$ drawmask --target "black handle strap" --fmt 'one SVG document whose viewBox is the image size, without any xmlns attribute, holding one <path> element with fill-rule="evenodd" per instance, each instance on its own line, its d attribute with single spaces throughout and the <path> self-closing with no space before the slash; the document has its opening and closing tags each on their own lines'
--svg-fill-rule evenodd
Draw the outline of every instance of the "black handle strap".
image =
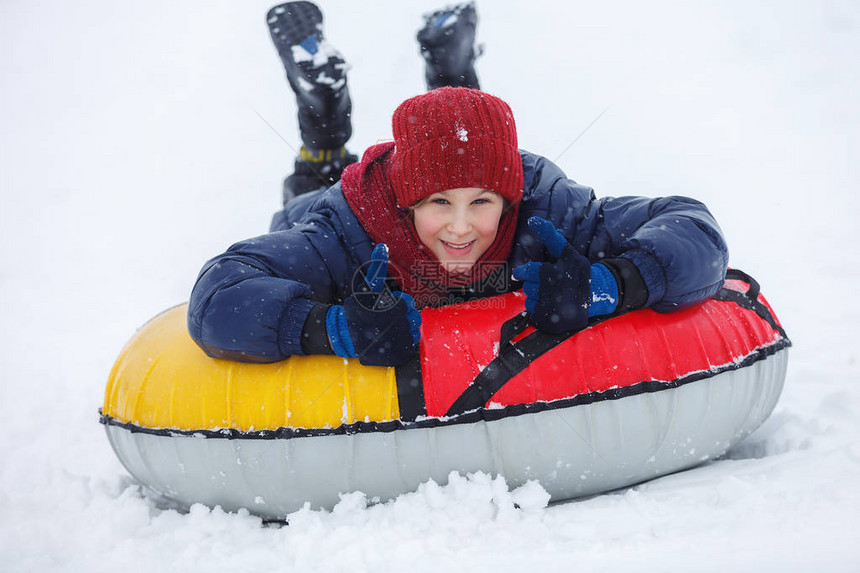
<svg viewBox="0 0 860 573">
<path fill-rule="evenodd" d="M 745 272 L 738 269 L 728 269 L 726 273 L 726 280 L 739 280 L 748 284 L 749 286 L 746 296 L 753 301 L 757 301 L 760 291 L 760 285 L 755 279 Z"/>
<path fill-rule="evenodd" d="M 504 323 L 500 330 L 500 345 L 498 355 L 476 377 L 446 412 L 446 416 L 454 416 L 484 407 L 498 391 L 514 377 L 525 369 L 536 359 L 572 336 L 579 331 L 572 331 L 556 334 L 551 334 L 535 331 L 516 343 L 510 341 L 522 332 L 529 326 L 529 317 L 527 312 L 523 312 Z"/>
<path fill-rule="evenodd" d="M 524 311 L 503 323 L 500 330 L 500 348 L 511 343 L 511 340 L 520 334 L 529 326 L 530 322 L 529 316 L 527 311 Z"/>
<path fill-rule="evenodd" d="M 756 280 L 746 273 L 738 269 L 729 269 L 726 273 L 726 280 L 739 280 L 748 284 L 750 288 L 745 292 L 741 292 L 723 287 L 713 298 L 720 301 L 733 302 L 744 308 L 754 311 L 785 339 L 790 343 L 784 329 L 778 323 L 768 307 L 760 301 L 758 299 L 760 292 L 760 285 Z"/>
</svg>

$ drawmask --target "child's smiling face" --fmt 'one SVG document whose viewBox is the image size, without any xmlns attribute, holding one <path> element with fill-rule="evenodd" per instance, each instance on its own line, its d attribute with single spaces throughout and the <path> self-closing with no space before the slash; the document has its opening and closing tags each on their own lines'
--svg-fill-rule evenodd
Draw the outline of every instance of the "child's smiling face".
<svg viewBox="0 0 860 573">
<path fill-rule="evenodd" d="M 468 272 L 492 244 L 495 239 L 506 201 L 494 191 L 477 188 L 458 188 L 435 193 L 412 207 L 413 220 L 419 239 L 433 253 L 448 272 L 459 274 Z"/>
</svg>

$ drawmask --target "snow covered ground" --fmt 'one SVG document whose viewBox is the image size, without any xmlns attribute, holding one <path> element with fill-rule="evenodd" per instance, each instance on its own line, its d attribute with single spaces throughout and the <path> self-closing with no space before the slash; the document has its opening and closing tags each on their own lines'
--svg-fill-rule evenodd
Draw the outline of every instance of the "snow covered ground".
<svg viewBox="0 0 860 573">
<path fill-rule="evenodd" d="M 161 309 L 186 299 L 200 265 L 235 240 L 264 232 L 299 143 L 293 101 L 263 22 L 268 2 L 184 1 L 40 3 L 6 0 L 0 4 L 0 226 L 2 318 L 0 322 L 0 571 L 336 571 L 543 570 L 618 571 L 860 571 L 860 376 L 858 372 L 858 178 L 860 7 L 851 1 L 606 2 L 482 1 L 478 33 L 487 50 L 478 67 L 484 88 L 510 101 L 518 120 L 521 146 L 554 159 L 575 179 L 606 195 L 688 194 L 709 203 L 729 238 L 733 265 L 756 275 L 794 342 L 785 392 L 771 419 L 723 460 L 616 493 L 544 508 L 539 491 L 509 491 L 501 478 L 455 475 L 448 485 L 429 484 L 388 504 L 366 508 L 361 495 L 350 495 L 332 512 L 301 511 L 288 527 L 265 526 L 253 516 L 194 507 L 188 515 L 157 509 L 118 464 L 96 419 L 111 361 L 135 328 Z M 355 107 L 354 151 L 390 136 L 389 115 L 400 101 L 423 90 L 421 61 L 413 37 L 422 13 L 438 6 L 428 1 L 342 2 L 325 2 L 327 36 L 353 63 L 350 79 Z M 608 110 L 574 145 L 564 151 L 601 111 Z"/>
</svg>

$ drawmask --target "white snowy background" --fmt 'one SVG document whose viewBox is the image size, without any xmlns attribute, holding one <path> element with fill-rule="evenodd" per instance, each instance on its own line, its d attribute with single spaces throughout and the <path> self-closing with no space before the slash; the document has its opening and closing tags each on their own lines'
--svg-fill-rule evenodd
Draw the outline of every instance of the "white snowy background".
<svg viewBox="0 0 860 573">
<path fill-rule="evenodd" d="M 156 508 L 123 471 L 96 420 L 107 374 L 120 348 L 141 323 L 187 297 L 201 264 L 236 240 L 265 232 L 299 143 L 294 103 L 263 20 L 270 3 L 259 1 L 36 2 L 4 0 L 0 4 L 0 302 L 0 571 L 89 572 L 352 571 L 860 571 L 860 376 L 858 372 L 858 156 L 860 72 L 860 5 L 849 0 L 680 2 L 481 1 L 479 35 L 487 50 L 477 65 L 484 89 L 509 101 L 518 120 L 521 146 L 555 159 L 571 177 L 605 195 L 690 195 L 707 202 L 723 226 L 731 247 L 731 264 L 757 276 L 794 342 L 785 392 L 773 415 L 757 432 L 719 461 L 619 492 L 552 506 L 516 509 L 502 479 L 469 475 L 366 509 L 360 496 L 349 496 L 332 512 L 301 511 L 288 527 L 266 526 L 253 516 L 194 507 L 188 515 Z M 399 102 L 424 90 L 421 60 L 414 39 L 422 14 L 439 6 L 426 0 L 356 2 L 324 1 L 327 37 L 350 59 L 355 131 L 350 148 L 357 152 L 390 134 L 390 114 Z M 567 151 L 574 139 L 605 109 L 606 113 Z"/>
</svg>

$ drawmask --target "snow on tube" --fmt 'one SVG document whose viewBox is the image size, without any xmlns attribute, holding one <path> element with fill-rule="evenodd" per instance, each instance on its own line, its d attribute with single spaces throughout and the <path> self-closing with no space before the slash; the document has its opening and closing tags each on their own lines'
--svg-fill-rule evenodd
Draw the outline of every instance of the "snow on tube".
<svg viewBox="0 0 860 573">
<path fill-rule="evenodd" d="M 332 508 L 342 492 L 363 491 L 369 499 L 388 500 L 431 479 L 445 484 L 451 471 L 502 474 L 512 488 L 536 479 L 556 501 L 627 486 L 693 466 L 720 455 L 760 425 L 774 409 L 784 383 L 790 342 L 754 280 L 733 270 L 719 294 L 695 307 L 667 314 L 641 310 L 593 324 L 577 334 L 549 335 L 535 331 L 525 320 L 523 294 L 514 293 L 423 312 L 420 358 L 398 368 L 364 367 L 356 361 L 328 356 L 295 357 L 273 364 L 248 364 L 208 358 L 187 335 L 184 304 L 164 312 L 139 330 L 119 356 L 109 378 L 101 418 L 114 451 L 132 476 L 162 496 L 185 507 L 197 502 L 234 511 L 243 507 L 266 518 L 279 519 L 304 506 Z"/>
</svg>

